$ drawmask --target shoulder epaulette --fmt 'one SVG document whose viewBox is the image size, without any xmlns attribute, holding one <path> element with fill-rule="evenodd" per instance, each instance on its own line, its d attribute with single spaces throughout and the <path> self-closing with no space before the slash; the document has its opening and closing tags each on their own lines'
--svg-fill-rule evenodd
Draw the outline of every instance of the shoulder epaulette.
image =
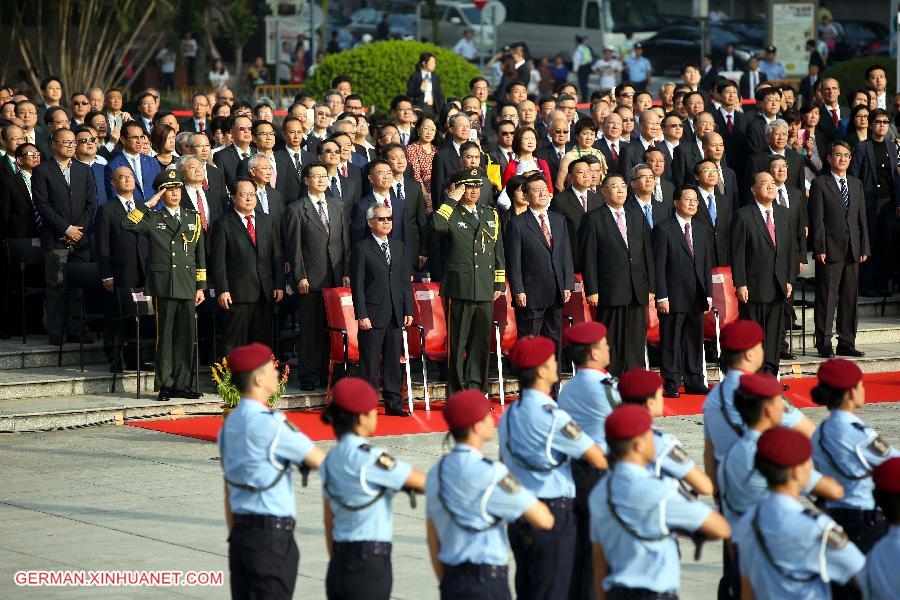
<svg viewBox="0 0 900 600">
<path fill-rule="evenodd" d="M 143 219 L 144 213 L 139 210 L 133 209 L 127 216 L 128 219 L 135 224 L 139 223 Z"/>
</svg>

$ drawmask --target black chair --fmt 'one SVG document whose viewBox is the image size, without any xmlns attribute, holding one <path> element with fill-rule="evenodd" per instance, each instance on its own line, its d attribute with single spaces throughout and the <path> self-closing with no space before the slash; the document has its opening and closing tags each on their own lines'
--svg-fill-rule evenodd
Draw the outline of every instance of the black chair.
<svg viewBox="0 0 900 600">
<path fill-rule="evenodd" d="M 26 344 L 27 339 L 26 306 L 26 297 L 41 297 L 46 295 L 46 287 L 34 287 L 26 286 L 26 269 L 30 266 L 43 266 L 45 262 L 45 250 L 41 247 L 39 238 L 9 238 L 5 240 L 10 269 L 17 265 L 19 269 L 20 311 L 22 331 L 22 343 Z"/>
<path fill-rule="evenodd" d="M 80 370 L 85 371 L 84 358 L 84 341 L 87 329 L 87 323 L 94 322 L 103 323 L 108 317 L 103 309 L 104 303 L 104 291 L 102 286 L 98 263 L 94 262 L 87 263 L 67 263 L 65 267 L 66 285 L 68 290 L 79 290 L 79 315 L 66 315 L 66 320 L 77 319 L 80 327 L 79 346 Z M 58 363 L 61 367 L 62 359 L 62 345 L 59 349 Z"/>
<path fill-rule="evenodd" d="M 142 365 L 141 350 L 143 341 L 141 334 L 141 318 L 155 315 L 154 309 L 151 297 L 146 297 L 142 288 L 115 288 L 117 311 L 116 320 L 132 319 L 135 325 L 136 355 L 136 372 L 137 376 L 136 387 L 136 399 L 140 399 L 141 395 Z M 118 329 L 116 327 L 115 355 L 117 361 L 121 354 Z M 114 368 L 110 393 L 114 393 L 117 377 L 117 373 Z"/>
</svg>

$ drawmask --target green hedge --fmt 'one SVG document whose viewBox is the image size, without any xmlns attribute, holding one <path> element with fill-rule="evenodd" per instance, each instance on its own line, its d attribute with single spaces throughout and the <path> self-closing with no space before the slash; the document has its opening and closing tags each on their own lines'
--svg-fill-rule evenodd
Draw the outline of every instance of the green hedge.
<svg viewBox="0 0 900 600">
<path fill-rule="evenodd" d="M 415 69 L 420 53 L 428 51 L 435 55 L 437 63 L 436 73 L 440 76 L 443 97 L 461 97 L 468 94 L 468 82 L 479 74 L 478 68 L 452 52 L 431 44 L 412 41 L 384 41 L 373 43 L 326 57 L 306 82 L 306 90 L 317 98 L 321 98 L 329 90 L 332 79 L 339 75 L 349 76 L 353 84 L 353 92 L 361 95 L 365 106 L 376 106 L 378 110 L 387 111 L 394 96 L 406 93 L 407 80 Z"/>
<path fill-rule="evenodd" d="M 841 102 L 845 102 L 843 96 L 853 89 L 866 87 L 865 74 L 866 69 L 873 65 L 880 65 L 884 67 L 887 74 L 888 81 L 887 85 L 888 95 L 892 95 L 890 91 L 895 89 L 895 70 L 893 60 L 889 57 L 863 57 L 842 62 L 827 68 L 822 77 L 834 78 L 839 82 L 842 95 Z"/>
</svg>

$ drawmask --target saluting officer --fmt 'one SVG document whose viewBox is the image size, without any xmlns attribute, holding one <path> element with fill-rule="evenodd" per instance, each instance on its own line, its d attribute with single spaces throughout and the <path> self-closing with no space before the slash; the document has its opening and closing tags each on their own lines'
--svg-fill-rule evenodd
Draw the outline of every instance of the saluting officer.
<svg viewBox="0 0 900 600">
<path fill-rule="evenodd" d="M 655 477 L 649 467 L 656 458 L 651 416 L 645 408 L 635 404 L 628 404 L 616 408 L 605 422 L 605 432 L 613 467 L 595 487 L 590 496 L 591 522 L 595 587 L 606 591 L 607 600 L 642 598 L 675 599 L 680 581 L 680 563 L 675 531 L 690 533 L 698 532 L 707 539 L 720 539 L 730 535 L 730 528 L 722 516 L 704 503 L 693 501 L 679 491 L 677 484 L 670 479 Z"/>
<path fill-rule="evenodd" d="M 900 452 L 892 447 L 874 430 L 866 425 L 855 413 L 865 404 L 865 390 L 860 369 L 854 362 L 844 359 L 830 359 L 819 365 L 818 384 L 812 391 L 813 401 L 828 408 L 831 414 L 820 424 L 813 436 L 815 466 L 825 474 L 832 475 L 844 486 L 846 493 L 843 499 L 826 503 L 829 513 L 844 529 L 854 543 L 866 554 L 886 532 L 887 526 L 883 513 L 876 507 L 872 494 L 874 487 L 870 472 L 887 459 L 900 456 Z"/>
<path fill-rule="evenodd" d="M 233 599 L 290 599 L 293 594 L 299 563 L 299 552 L 294 537 L 296 505 L 290 469 L 292 465 L 318 468 L 325 456 L 304 434 L 296 430 L 283 413 L 269 409 L 267 401 L 278 388 L 279 376 L 270 347 L 255 343 L 234 349 L 227 358 L 233 382 L 242 395 L 239 404 L 224 422 L 218 438 L 225 481 L 225 510 L 229 528 L 229 563 Z"/>
<path fill-rule="evenodd" d="M 769 494 L 741 518 L 734 530 L 734 541 L 738 547 L 743 597 L 768 598 L 832 598 L 828 582 L 848 583 L 865 565 L 865 557 L 849 539 L 846 532 L 829 516 L 803 507 L 799 500 L 802 489 L 806 487 L 812 468 L 812 442 L 801 433 L 782 427 L 775 427 L 762 434 L 757 442 L 756 467 L 767 480 Z"/>
<path fill-rule="evenodd" d="M 872 476 L 875 487 L 874 495 L 876 502 L 885 514 L 889 527 L 887 534 L 879 541 L 867 555 L 865 569 L 856 577 L 865 598 L 871 600 L 879 599 L 892 600 L 900 600 L 900 569 L 896 568 L 900 560 L 900 458 L 891 458 L 874 469 Z"/>
<path fill-rule="evenodd" d="M 607 469 L 607 463 L 603 452 L 566 412 L 560 409 L 549 394 L 558 379 L 555 343 L 543 336 L 528 336 L 518 340 L 510 353 L 510 361 L 518 373 L 520 399 L 509 406 L 501 417 L 499 437 L 500 455 L 502 460 L 529 491 L 547 504 L 555 519 L 555 526 L 549 531 L 539 530 L 521 521 L 512 522 L 508 527 L 510 541 L 516 561 L 515 585 L 517 598 L 557 600 L 568 596 L 574 565 L 582 563 L 575 554 L 576 529 L 573 512 L 575 490 L 570 459 L 582 459 L 595 469 Z"/>
<path fill-rule="evenodd" d="M 442 414 L 456 443 L 452 450 L 428 471 L 426 483 L 427 513 L 427 536 L 432 564 L 439 582 L 442 600 L 496 600 L 509 598 L 508 569 L 509 547 L 503 524 L 522 518 L 537 530 L 547 531 L 554 526 L 554 518 L 547 506 L 526 489 L 504 463 L 489 460 L 482 453 L 485 444 L 493 439 L 496 427 L 490 403 L 479 390 L 467 390 L 451 396 L 446 402 Z"/>
<path fill-rule="evenodd" d="M 653 427 L 655 457 L 650 470 L 658 477 L 671 479 L 688 486 L 696 495 L 712 495 L 714 490 L 711 479 L 699 469 L 676 437 Z M 618 383 L 618 391 L 623 403 L 643 406 L 649 413 L 653 419 L 663 416 L 664 400 L 664 379 L 657 373 L 643 369 L 633 369 L 623 374 Z"/>
<path fill-rule="evenodd" d="M 157 344 L 155 358 L 155 385 L 158 392 L 157 400 L 166 401 L 170 398 L 199 398 L 202 394 L 190 389 L 195 327 L 194 319 L 195 307 L 203 302 L 207 279 L 204 233 L 200 216 L 189 203 L 181 206 L 182 180 L 176 169 L 159 172 L 152 185 L 159 191 L 146 203 L 133 209 L 123 222 L 123 229 L 147 235 L 150 243 L 150 250 L 145 289 L 153 298 L 157 324 Z M 163 206 L 158 210 L 153 209 L 161 197 Z"/>
<path fill-rule="evenodd" d="M 326 591 L 328 598 L 347 600 L 389 599 L 392 587 L 392 500 L 395 492 L 402 489 L 424 492 L 425 474 L 368 443 L 366 439 L 376 431 L 378 396 L 373 387 L 362 378 L 349 377 L 339 381 L 334 387 L 333 401 L 325 408 L 321 419 L 332 426 L 338 442 L 329 452 L 320 469 L 323 488 L 323 503 L 326 543 L 330 558 L 326 579 Z"/>
<path fill-rule="evenodd" d="M 563 334 L 564 353 L 567 359 L 576 365 L 576 375 L 561 388 L 558 399 L 559 407 L 572 417 L 605 453 L 607 449 L 604 428 L 605 419 L 621 401 L 607 368 L 610 362 L 610 350 L 606 338 L 607 328 L 600 322 L 582 322 L 569 327 Z M 588 496 L 603 472 L 594 468 L 580 458 L 570 462 L 576 492 L 574 511 L 576 522 L 576 555 L 581 561 L 574 566 L 569 596 L 573 600 L 583 598 L 595 598 L 593 587 Z"/>
<path fill-rule="evenodd" d="M 441 295 L 447 299 L 449 347 L 448 394 L 470 388 L 487 392 L 490 353 L 489 345 L 494 302 L 506 288 L 503 244 L 499 219 L 495 209 L 477 204 L 481 191 L 482 171 L 477 168 L 459 170 L 452 178 L 447 196 L 432 217 L 432 227 L 435 233 L 445 236 L 447 243 L 446 258 L 446 270 L 441 283 Z"/>
</svg>

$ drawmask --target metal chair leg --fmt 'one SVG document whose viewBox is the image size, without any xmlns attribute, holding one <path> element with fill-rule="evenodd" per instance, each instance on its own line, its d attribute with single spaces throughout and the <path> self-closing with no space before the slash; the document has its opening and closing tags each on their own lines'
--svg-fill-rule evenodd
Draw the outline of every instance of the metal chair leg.
<svg viewBox="0 0 900 600">
<path fill-rule="evenodd" d="M 141 394 L 142 369 L 141 356 L 141 347 L 140 324 L 140 317 L 136 313 L 135 317 L 136 335 L 136 358 L 137 362 L 136 367 L 137 367 L 136 390 L 136 399 L 140 400 Z"/>
</svg>

